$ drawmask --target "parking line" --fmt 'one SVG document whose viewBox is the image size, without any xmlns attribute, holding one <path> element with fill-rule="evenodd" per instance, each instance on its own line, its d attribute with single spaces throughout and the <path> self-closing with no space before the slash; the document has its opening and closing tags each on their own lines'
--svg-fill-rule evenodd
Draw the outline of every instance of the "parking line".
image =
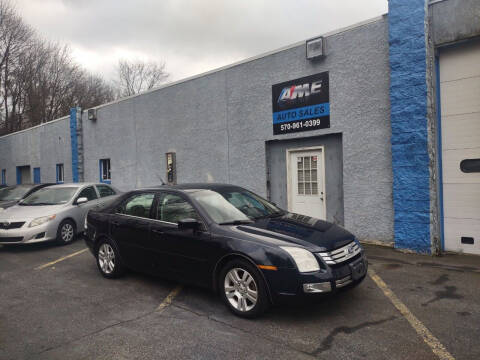
<svg viewBox="0 0 480 360">
<path fill-rule="evenodd" d="M 80 254 L 83 253 L 89 249 L 87 248 L 84 249 L 71 254 L 65 256 L 53 261 L 42 265 L 35 268 L 34 270 L 41 270 L 45 268 L 49 267 L 55 264 Z"/>
<path fill-rule="evenodd" d="M 424 341 L 431 349 L 433 353 L 437 355 L 439 359 L 446 360 L 455 360 L 454 358 L 440 342 L 410 311 L 406 306 L 393 292 L 371 267 L 370 267 L 368 271 L 370 277 L 377 285 L 397 309 L 407 320 Z"/>
<path fill-rule="evenodd" d="M 177 296 L 182 289 L 182 287 L 183 286 L 179 285 L 172 290 L 157 308 L 155 311 L 157 312 L 161 312 L 172 303 L 173 299 Z"/>
</svg>

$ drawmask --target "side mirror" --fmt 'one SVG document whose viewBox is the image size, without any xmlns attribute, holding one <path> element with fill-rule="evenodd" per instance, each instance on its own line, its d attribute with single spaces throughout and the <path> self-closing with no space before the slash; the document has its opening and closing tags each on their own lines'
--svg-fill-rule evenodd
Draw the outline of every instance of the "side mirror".
<svg viewBox="0 0 480 360">
<path fill-rule="evenodd" d="M 76 200 L 76 205 L 80 205 L 88 202 L 88 199 L 85 197 L 81 197 Z"/>
<path fill-rule="evenodd" d="M 191 218 L 187 218 L 179 221 L 178 222 L 178 228 L 182 230 L 191 229 L 195 230 L 199 228 L 200 227 L 200 223 L 198 220 Z"/>
</svg>

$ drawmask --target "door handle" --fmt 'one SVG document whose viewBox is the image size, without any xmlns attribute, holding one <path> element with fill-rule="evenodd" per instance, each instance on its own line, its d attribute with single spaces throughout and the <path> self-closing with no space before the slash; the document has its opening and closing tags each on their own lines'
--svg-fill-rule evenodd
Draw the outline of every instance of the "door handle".
<svg viewBox="0 0 480 360">
<path fill-rule="evenodd" d="M 120 222 L 116 221 L 111 221 L 111 224 L 114 226 L 119 226 L 120 224 Z"/>
<path fill-rule="evenodd" d="M 155 229 L 152 229 L 152 233 L 153 232 L 157 234 L 164 234 L 164 231 L 159 230 Z"/>
</svg>

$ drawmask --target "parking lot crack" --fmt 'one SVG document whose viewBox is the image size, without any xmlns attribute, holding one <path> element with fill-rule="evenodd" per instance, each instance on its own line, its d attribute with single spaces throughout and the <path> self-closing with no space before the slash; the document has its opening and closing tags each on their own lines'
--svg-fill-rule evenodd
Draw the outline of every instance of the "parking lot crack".
<svg viewBox="0 0 480 360">
<path fill-rule="evenodd" d="M 105 327 L 82 335 L 71 340 L 65 342 L 58 345 L 47 348 L 35 354 L 38 355 L 53 350 L 58 349 L 70 344 L 88 337 L 94 335 L 98 334 L 104 331 L 115 327 L 121 325 L 139 320 L 148 316 L 155 313 L 156 310 L 153 310 L 133 318 L 116 322 Z"/>
<path fill-rule="evenodd" d="M 170 306 L 178 308 L 182 310 L 187 311 L 197 316 L 205 318 L 209 320 L 228 327 L 233 329 L 247 334 L 252 336 L 259 337 L 270 342 L 283 346 L 291 350 L 302 354 L 307 356 L 312 357 L 312 353 L 307 352 L 292 346 L 290 344 L 281 342 L 274 338 L 268 337 L 257 333 L 253 333 L 247 330 L 240 327 L 237 327 L 233 325 L 210 316 L 206 314 L 200 313 L 189 308 L 181 305 L 173 304 Z"/>
<path fill-rule="evenodd" d="M 396 316 L 391 316 L 381 320 L 374 321 L 364 322 L 352 327 L 347 326 L 343 326 L 333 329 L 327 337 L 323 340 L 321 344 L 316 350 L 311 353 L 312 355 L 317 356 L 321 353 L 325 351 L 330 349 L 336 336 L 341 333 L 347 334 L 348 335 L 353 333 L 359 330 L 367 327 L 379 325 L 397 318 Z"/>
</svg>

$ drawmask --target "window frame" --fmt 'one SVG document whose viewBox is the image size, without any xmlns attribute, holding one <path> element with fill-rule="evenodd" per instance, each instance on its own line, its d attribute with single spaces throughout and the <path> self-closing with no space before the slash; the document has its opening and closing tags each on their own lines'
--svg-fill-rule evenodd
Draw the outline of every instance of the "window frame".
<svg viewBox="0 0 480 360">
<path fill-rule="evenodd" d="M 157 202 L 157 194 L 153 191 L 140 191 L 134 193 L 127 197 L 122 200 L 119 205 L 115 207 L 114 214 L 124 216 L 148 220 L 156 220 L 154 219 L 156 218 L 152 217 L 152 209 L 154 209 Z M 152 204 L 151 209 L 150 207 L 149 217 L 144 217 L 132 215 L 127 214 L 119 212 L 119 208 L 122 208 L 124 212 L 125 211 L 125 207 L 128 202 L 135 197 L 142 195 L 146 195 L 147 194 L 151 194 L 153 195 Z"/>
<path fill-rule="evenodd" d="M 154 216 L 153 220 L 170 225 L 174 225 L 178 227 L 178 223 L 169 222 L 158 219 L 158 206 L 162 197 L 167 194 L 179 196 L 191 205 L 196 212 L 199 218 L 200 227 L 198 229 L 199 231 L 203 231 L 207 232 L 209 229 L 208 224 L 200 210 L 191 200 L 189 197 L 180 192 L 163 190 L 156 193 L 154 213 L 153 216 Z"/>
<path fill-rule="evenodd" d="M 111 184 L 111 159 L 109 158 L 104 158 L 99 160 L 99 179 L 100 183 L 109 184 Z M 107 176 L 105 178 L 104 165 L 108 164 L 107 172 Z"/>
<path fill-rule="evenodd" d="M 86 201 L 88 202 L 100 199 L 99 198 L 99 195 L 94 185 L 88 185 L 79 191 L 78 196 L 77 194 L 75 202 L 76 201 L 83 196 L 81 196 L 81 195 L 83 191 L 87 190 L 89 188 L 93 188 L 94 194 L 95 192 L 96 198 L 94 199 Z"/>
<path fill-rule="evenodd" d="M 65 180 L 64 173 L 64 164 L 62 163 L 57 163 L 56 166 L 56 183 L 59 184 L 63 184 Z"/>
</svg>

